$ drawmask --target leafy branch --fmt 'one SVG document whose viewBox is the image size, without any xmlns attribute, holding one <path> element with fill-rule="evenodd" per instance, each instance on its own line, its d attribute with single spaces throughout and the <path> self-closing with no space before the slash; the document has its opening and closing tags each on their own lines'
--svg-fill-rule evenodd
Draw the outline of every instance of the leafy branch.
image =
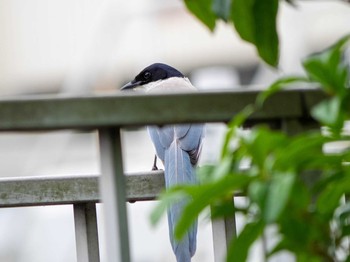
<svg viewBox="0 0 350 262">
<path fill-rule="evenodd" d="M 185 197 L 190 199 L 176 228 L 175 235 L 180 238 L 200 213 L 210 208 L 212 218 L 232 216 L 240 212 L 247 218 L 247 222 L 238 236 L 230 242 L 226 261 L 245 261 L 252 244 L 261 237 L 268 227 L 273 226 L 278 230 L 279 242 L 266 254 L 267 258 L 283 250 L 287 250 L 294 254 L 298 261 L 350 261 L 349 249 L 344 247 L 344 240 L 350 236 L 350 204 L 344 201 L 344 195 L 350 194 L 350 150 L 346 149 L 336 154 L 328 154 L 324 152 L 324 146 L 329 143 L 341 140 L 350 142 L 349 136 L 343 133 L 344 122 L 350 118 L 350 107 L 349 70 L 342 60 L 344 49 L 348 44 L 350 37 L 346 36 L 325 51 L 310 56 L 303 61 L 306 77 L 288 77 L 278 80 L 266 91 L 261 94 L 254 105 L 249 105 L 241 112 L 235 116 L 229 124 L 222 151 L 220 163 L 214 166 L 206 166 L 199 169 L 200 185 L 188 185 L 175 187 L 164 193 L 158 206 L 152 214 L 153 223 L 157 222 L 165 210 L 167 205 Z M 259 109 L 272 94 L 295 83 L 311 83 L 320 87 L 327 95 L 327 99 L 314 107 L 310 113 L 316 121 L 327 129 L 326 135 L 319 130 L 307 131 L 294 136 L 289 136 L 281 131 L 271 130 L 265 126 L 256 126 L 247 132 L 239 128 L 251 114 Z M 237 209 L 232 204 L 232 196 L 239 191 L 249 199 L 246 205 Z M 242 162 L 250 162 L 248 169 L 241 169 Z"/>
<path fill-rule="evenodd" d="M 216 23 L 219 19 L 227 23 L 232 23 L 238 33 L 242 39 L 255 45 L 260 56 L 267 64 L 276 67 L 278 64 L 279 51 L 278 49 L 279 43 L 276 25 L 276 20 L 279 4 L 279 0 L 202 0 L 184 0 L 184 2 L 189 11 L 195 16 L 212 31 L 215 29 Z M 286 1 L 291 3 L 292 1 Z"/>
</svg>

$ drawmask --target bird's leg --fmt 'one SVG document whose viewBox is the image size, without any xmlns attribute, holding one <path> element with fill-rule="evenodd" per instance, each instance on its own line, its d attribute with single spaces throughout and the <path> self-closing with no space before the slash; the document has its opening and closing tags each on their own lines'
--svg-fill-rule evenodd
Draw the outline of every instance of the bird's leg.
<svg viewBox="0 0 350 262">
<path fill-rule="evenodd" d="M 154 161 L 152 169 L 152 171 L 158 170 L 157 163 L 157 155 L 155 155 Z"/>
</svg>

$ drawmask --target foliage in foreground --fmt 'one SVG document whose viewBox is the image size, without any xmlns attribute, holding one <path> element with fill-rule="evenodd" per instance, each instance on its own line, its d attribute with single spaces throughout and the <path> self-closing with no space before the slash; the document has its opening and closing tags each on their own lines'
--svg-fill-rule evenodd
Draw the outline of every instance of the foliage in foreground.
<svg viewBox="0 0 350 262">
<path fill-rule="evenodd" d="M 279 53 L 278 46 L 279 44 L 276 26 L 276 19 L 278 10 L 279 0 L 195 0 L 184 0 L 187 9 L 212 31 L 215 29 L 216 23 L 219 19 L 220 20 L 233 25 L 242 39 L 252 44 L 256 47 L 260 57 L 268 64 L 275 67 L 277 66 Z"/>
<path fill-rule="evenodd" d="M 254 45 L 261 59 L 271 66 L 277 67 L 279 58 L 279 41 L 276 23 L 280 4 L 284 1 L 278 0 L 184 0 L 185 5 L 189 11 L 205 25 L 209 30 L 214 31 L 217 21 L 223 21 L 234 27 L 240 37 L 244 40 Z M 297 6 L 297 1 L 291 0 L 283 0 L 293 6 Z"/>
<path fill-rule="evenodd" d="M 241 213 L 247 218 L 247 223 L 237 237 L 231 241 L 227 256 L 227 261 L 245 261 L 252 244 L 263 235 L 267 228 L 274 227 L 277 231 L 278 241 L 274 247 L 266 252 L 266 259 L 281 251 L 288 251 L 294 254 L 298 261 L 350 261 L 349 246 L 345 240 L 350 234 L 350 203 L 345 202 L 344 196 L 350 193 L 350 150 L 347 149 L 337 153 L 329 154 L 324 153 L 325 144 L 341 140 L 349 142 L 349 135 L 343 132 L 344 121 L 350 118 L 350 107 L 349 71 L 343 60 L 343 51 L 350 38 L 346 37 L 324 52 L 313 55 L 304 60 L 303 64 L 307 77 L 288 77 L 278 81 L 259 97 L 255 105 L 248 106 L 229 123 L 219 165 L 203 167 L 200 171 L 201 184 L 175 187 L 171 189 L 162 196 L 158 206 L 151 215 L 154 224 L 165 211 L 168 204 L 190 195 L 192 200 L 185 208 L 183 215 L 176 228 L 176 237 L 180 238 L 200 213 L 210 209 L 212 218 L 232 216 L 236 213 Z M 281 131 L 274 131 L 265 126 L 256 126 L 249 132 L 242 132 L 240 127 L 251 113 L 260 109 L 264 102 L 271 94 L 288 85 L 298 82 L 317 84 L 327 95 L 327 99 L 314 107 L 310 113 L 319 124 L 325 127 L 326 133 L 319 130 L 301 132 L 294 136 L 289 136 Z M 246 206 L 235 208 L 232 204 L 232 195 L 236 192 L 242 192 L 248 199 Z M 251 164 L 249 169 L 241 169 L 242 162 Z"/>
</svg>

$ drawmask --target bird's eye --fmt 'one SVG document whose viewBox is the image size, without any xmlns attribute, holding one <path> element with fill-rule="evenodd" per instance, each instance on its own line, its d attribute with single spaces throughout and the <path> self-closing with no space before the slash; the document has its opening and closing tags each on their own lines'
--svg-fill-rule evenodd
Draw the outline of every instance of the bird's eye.
<svg viewBox="0 0 350 262">
<path fill-rule="evenodd" d="M 143 76 L 145 80 L 146 79 L 149 79 L 151 77 L 151 73 L 149 72 L 145 72 Z"/>
</svg>

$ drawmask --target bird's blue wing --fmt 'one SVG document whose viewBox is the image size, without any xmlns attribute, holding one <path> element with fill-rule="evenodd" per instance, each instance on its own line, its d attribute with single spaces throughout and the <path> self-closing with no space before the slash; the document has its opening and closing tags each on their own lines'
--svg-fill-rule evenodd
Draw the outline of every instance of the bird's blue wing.
<svg viewBox="0 0 350 262">
<path fill-rule="evenodd" d="M 203 124 L 193 124 L 189 125 L 176 125 L 175 127 L 175 131 L 176 135 L 179 139 L 181 148 L 186 151 L 190 151 L 196 149 L 200 146 L 201 141 L 203 137 Z"/>
<path fill-rule="evenodd" d="M 186 134 L 179 139 L 180 147 L 189 154 L 192 165 L 196 165 L 198 161 L 201 150 L 201 145 L 203 136 L 203 132 L 204 128 L 203 124 L 190 124 L 187 129 L 186 126 L 180 126 L 175 129 L 176 133 L 183 134 L 185 133 L 185 130 L 187 130 Z"/>
<path fill-rule="evenodd" d="M 166 127 L 162 128 L 155 126 L 148 126 L 147 129 L 156 151 L 157 156 L 164 162 L 165 156 L 165 150 L 169 148 L 172 141 L 173 135 L 173 130 L 170 128 Z"/>
</svg>

